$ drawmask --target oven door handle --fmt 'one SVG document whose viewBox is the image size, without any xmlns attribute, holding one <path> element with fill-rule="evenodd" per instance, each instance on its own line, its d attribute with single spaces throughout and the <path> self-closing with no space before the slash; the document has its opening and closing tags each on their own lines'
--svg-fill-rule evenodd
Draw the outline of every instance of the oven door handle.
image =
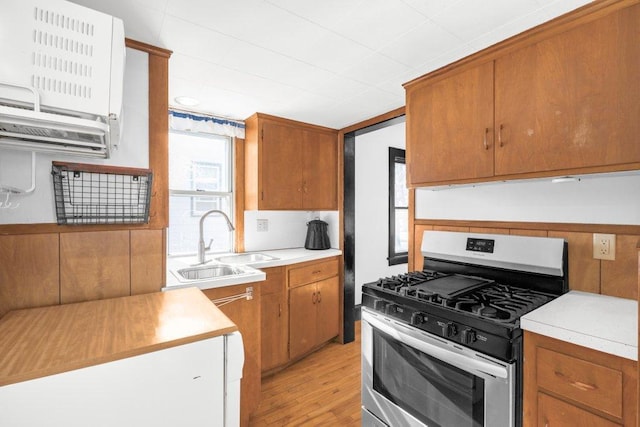
<svg viewBox="0 0 640 427">
<path fill-rule="evenodd" d="M 367 315 L 363 312 L 363 319 L 373 326 L 397 340 L 405 344 L 426 354 L 448 363 L 468 372 L 472 369 L 491 376 L 506 379 L 509 373 L 506 367 L 489 362 L 491 361 L 478 359 L 454 352 L 414 337 L 396 329 L 397 325 L 409 330 L 409 327 L 396 322 L 395 321 L 393 326 L 379 319 L 374 315 Z"/>
</svg>

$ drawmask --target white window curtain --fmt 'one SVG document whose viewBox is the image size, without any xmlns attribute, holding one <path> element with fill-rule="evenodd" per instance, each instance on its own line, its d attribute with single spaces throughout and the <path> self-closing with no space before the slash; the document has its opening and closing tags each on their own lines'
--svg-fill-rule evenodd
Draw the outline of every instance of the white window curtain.
<svg viewBox="0 0 640 427">
<path fill-rule="evenodd" d="M 245 135 L 245 126 L 244 122 L 221 118 L 213 116 L 202 115 L 174 110 L 169 110 L 169 124 L 171 130 L 206 133 L 226 136 L 244 139 Z"/>
</svg>

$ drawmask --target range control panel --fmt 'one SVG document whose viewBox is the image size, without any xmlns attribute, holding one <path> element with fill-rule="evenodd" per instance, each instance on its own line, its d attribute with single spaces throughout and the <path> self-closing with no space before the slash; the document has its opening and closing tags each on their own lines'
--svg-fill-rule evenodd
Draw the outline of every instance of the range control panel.
<svg viewBox="0 0 640 427">
<path fill-rule="evenodd" d="M 473 238 L 467 238 L 466 250 L 468 251 L 488 253 L 493 253 L 495 245 L 495 240 L 491 239 Z"/>
</svg>

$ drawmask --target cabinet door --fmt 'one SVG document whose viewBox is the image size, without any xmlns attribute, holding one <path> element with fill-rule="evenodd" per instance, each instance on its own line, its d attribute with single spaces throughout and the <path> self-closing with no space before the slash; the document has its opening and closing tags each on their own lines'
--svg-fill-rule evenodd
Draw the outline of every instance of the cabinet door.
<svg viewBox="0 0 640 427">
<path fill-rule="evenodd" d="M 640 68 L 640 6 L 636 5 L 514 52 L 496 61 L 495 70 L 496 101 L 496 128 L 503 127 L 501 132 L 502 146 L 496 146 L 495 167 L 496 175 L 558 170 L 640 162 L 640 145 L 636 142 L 640 130 L 640 80 L 637 73 Z"/>
<path fill-rule="evenodd" d="M 407 89 L 407 153 L 408 183 L 413 186 L 421 184 L 443 181 L 479 178 L 493 176 L 493 62 L 489 62 L 433 83 L 426 82 Z"/>
<path fill-rule="evenodd" d="M 316 334 L 317 344 L 323 343 L 333 338 L 339 334 L 339 281 L 337 276 L 317 283 L 318 296 L 317 313 L 317 319 Z"/>
<path fill-rule="evenodd" d="M 259 146 L 260 178 L 259 208 L 265 210 L 272 209 L 276 210 L 283 209 L 300 209 L 302 205 L 303 132 L 298 128 L 264 120 L 261 127 L 262 131 L 261 136 L 262 140 Z"/>
<path fill-rule="evenodd" d="M 282 293 L 274 293 L 262 296 L 261 318 L 262 364 L 261 368 L 263 372 L 270 370 L 287 362 L 287 325 L 286 318 L 287 314 L 286 305 L 286 299 Z"/>
<path fill-rule="evenodd" d="M 266 281 L 260 284 L 261 290 L 261 346 L 262 372 L 264 372 L 284 364 L 288 361 L 288 309 L 285 279 L 284 272 L 284 266 L 265 269 L 267 277 Z"/>
<path fill-rule="evenodd" d="M 289 311 L 290 317 L 289 340 L 289 354 L 291 360 L 309 351 L 316 345 L 317 291 L 316 283 L 289 289 Z"/>
<path fill-rule="evenodd" d="M 304 146 L 303 191 L 303 208 L 313 210 L 330 210 L 337 209 L 338 154 L 337 143 L 337 135 L 328 133 L 303 130 Z"/>
</svg>

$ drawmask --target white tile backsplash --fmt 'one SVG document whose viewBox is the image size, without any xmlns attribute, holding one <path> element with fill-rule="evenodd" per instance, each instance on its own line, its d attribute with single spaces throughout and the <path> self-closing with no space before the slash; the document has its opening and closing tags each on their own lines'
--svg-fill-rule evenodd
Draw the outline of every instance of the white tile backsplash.
<svg viewBox="0 0 640 427">
<path fill-rule="evenodd" d="M 328 232 L 332 248 L 339 248 L 339 211 L 244 211 L 244 220 L 245 252 L 254 251 L 280 249 L 303 247 L 305 242 L 308 221 L 318 218 L 328 223 Z M 258 231 L 258 219 L 268 221 L 267 231 Z"/>
</svg>

